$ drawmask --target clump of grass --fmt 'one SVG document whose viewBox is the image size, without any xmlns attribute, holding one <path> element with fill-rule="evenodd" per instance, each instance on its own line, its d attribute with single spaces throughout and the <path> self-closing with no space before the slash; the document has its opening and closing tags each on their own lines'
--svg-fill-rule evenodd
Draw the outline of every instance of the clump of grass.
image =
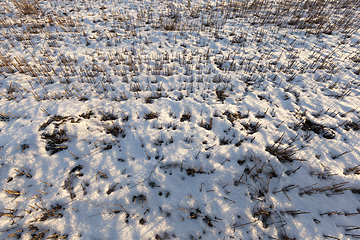
<svg viewBox="0 0 360 240">
<path fill-rule="evenodd" d="M 42 139 L 46 139 L 47 141 L 47 143 L 45 148 L 48 152 L 49 150 L 51 155 L 52 155 L 60 151 L 67 149 L 68 147 L 61 144 L 69 140 L 66 134 L 66 130 L 60 130 L 56 129 L 52 132 L 54 133 L 43 133 L 41 137 Z"/>
<path fill-rule="evenodd" d="M 211 117 L 209 122 L 204 121 L 204 119 L 201 121 L 199 125 L 207 130 L 211 130 L 213 125 L 213 117 L 212 119 Z"/>
<path fill-rule="evenodd" d="M 117 123 L 112 122 L 111 124 L 107 124 L 105 127 L 104 125 L 105 131 L 107 134 L 110 134 L 114 136 L 117 137 L 120 135 L 123 139 L 126 136 L 124 128 L 123 128 Z"/>
<path fill-rule="evenodd" d="M 58 122 L 60 123 L 56 123 L 55 126 L 56 128 L 60 126 L 62 124 L 66 122 L 66 121 L 69 117 L 70 116 L 65 116 L 65 117 L 58 115 L 53 115 L 55 116 L 51 116 L 48 120 L 48 121 L 40 125 L 39 131 L 45 130 L 47 126 L 48 126 L 52 123 L 54 122 Z"/>
<path fill-rule="evenodd" d="M 191 117 L 192 116 L 190 111 L 185 111 L 182 115 L 180 119 L 180 122 L 189 121 L 190 121 Z"/>
<path fill-rule="evenodd" d="M 164 142 L 163 138 L 161 135 L 160 137 L 154 140 L 154 144 L 157 146 L 161 146 Z"/>
<path fill-rule="evenodd" d="M 346 168 L 344 171 L 344 175 L 353 174 L 360 175 L 360 165 L 357 165 L 357 166 L 349 168 Z"/>
<path fill-rule="evenodd" d="M 261 126 L 260 122 L 255 123 L 257 124 L 250 123 L 250 121 L 246 123 L 241 123 L 242 126 L 247 130 L 250 135 L 255 133 L 258 132 Z"/>
<path fill-rule="evenodd" d="M 29 231 L 31 234 L 32 239 L 36 240 L 38 239 L 42 239 L 44 238 L 46 233 L 50 231 L 49 229 L 44 231 L 39 231 L 38 227 L 34 226 L 35 225 L 30 225 L 29 227 Z"/>
<path fill-rule="evenodd" d="M 80 114 L 79 117 L 81 117 L 85 119 L 91 119 L 89 118 L 95 114 L 91 111 L 93 110 L 89 110 L 88 112 Z"/>
<path fill-rule="evenodd" d="M 233 139 L 228 138 L 230 139 L 225 139 L 225 135 L 223 138 L 220 138 L 219 143 L 221 145 L 227 145 L 232 143 Z"/>
<path fill-rule="evenodd" d="M 36 219 L 31 222 L 42 222 L 56 218 L 60 218 L 63 217 L 63 214 L 59 212 L 65 210 L 62 205 L 58 204 L 54 205 L 56 206 L 52 206 L 50 207 L 52 208 L 48 209 L 43 206 L 44 207 L 40 209 L 44 212 L 38 216 L 34 218 Z"/>
<path fill-rule="evenodd" d="M 276 157 L 281 163 L 290 163 L 294 161 L 299 159 L 295 159 L 293 156 L 296 152 L 296 150 L 292 149 L 291 146 L 285 147 L 284 148 L 280 147 L 280 141 L 276 147 L 276 142 L 273 146 L 268 146 L 264 149 L 272 155 Z"/>
<path fill-rule="evenodd" d="M 346 131 L 349 131 L 351 129 L 355 131 L 359 131 L 360 129 L 360 121 L 356 122 L 352 121 L 346 121 L 343 125 Z"/>
<path fill-rule="evenodd" d="M 228 95 L 225 91 L 224 89 L 218 89 L 214 92 L 216 92 L 216 95 L 220 102 L 221 101 L 223 104 L 224 102 L 224 101 Z"/>
<path fill-rule="evenodd" d="M 112 112 L 108 112 L 100 111 L 98 112 L 102 115 L 101 120 L 101 121 L 116 120 L 118 117 Z"/>
<path fill-rule="evenodd" d="M 159 114 L 158 112 L 154 112 L 152 111 L 148 113 L 145 113 L 144 119 L 146 120 L 155 119 L 153 118 L 158 118 Z"/>
<path fill-rule="evenodd" d="M 42 11 L 41 7 L 39 6 L 38 1 L 34 0 L 13 0 L 12 2 L 19 12 L 24 15 L 37 15 L 41 13 Z"/>
<path fill-rule="evenodd" d="M 227 111 L 223 112 L 223 115 L 227 116 L 227 118 L 231 123 L 235 123 L 233 122 L 239 119 L 247 118 L 249 115 L 249 110 L 247 114 L 241 115 L 243 114 L 239 111 L 235 112 L 231 112 L 230 110 L 225 110 Z"/>
<path fill-rule="evenodd" d="M 186 169 L 187 175 L 191 175 L 193 178 L 195 175 L 196 174 L 202 174 L 207 173 L 201 169 L 203 168 L 201 167 L 198 169 L 197 169 L 194 167 L 190 167 Z"/>
<path fill-rule="evenodd" d="M 327 127 L 321 124 L 314 123 L 308 119 L 306 119 L 301 128 L 304 131 L 312 131 L 323 136 L 324 138 L 331 139 L 335 138 L 335 132 Z"/>
<path fill-rule="evenodd" d="M 138 83 L 134 83 L 136 84 L 130 84 L 130 91 L 135 92 L 143 91 L 142 90 L 142 86 Z"/>
<path fill-rule="evenodd" d="M 12 52 L 11 48 L 23 43 L 24 56 L 27 52 L 33 56 L 33 62 L 29 56 L 11 58 L 5 54 L 0 54 L 0 75 L 21 74 L 32 77 L 28 82 L 32 91 L 11 84 L 3 98 L 20 102 L 29 94 L 33 94 L 37 101 L 71 99 L 75 95 L 81 102 L 90 99 L 89 95 L 82 93 L 81 86 L 91 85 L 91 91 L 101 99 L 119 101 L 128 100 L 125 91 L 116 93 L 110 76 L 106 71 L 110 67 L 114 71 L 114 75 L 123 79 L 123 84 L 134 94 L 129 99 L 142 99 L 147 103 L 152 103 L 156 100 L 167 95 L 160 83 L 165 79 L 159 76 L 171 76 L 175 79 L 186 75 L 184 82 L 174 94 L 180 101 L 204 86 L 204 91 L 201 96 L 205 102 L 209 93 L 213 93 L 218 101 L 224 102 L 233 88 L 221 87 L 213 88 L 222 83 L 226 86 L 232 80 L 228 76 L 229 71 L 234 71 L 246 84 L 244 96 L 255 89 L 269 85 L 269 78 L 264 75 L 269 71 L 284 73 L 291 77 L 286 80 L 281 73 L 280 79 L 290 82 L 295 80 L 299 74 L 322 69 L 332 76 L 337 76 L 339 58 L 335 51 L 329 55 L 315 45 L 312 57 L 304 61 L 299 61 L 302 50 L 298 41 L 292 41 L 293 34 L 278 34 L 279 28 L 303 29 L 298 31 L 307 35 L 315 33 L 320 40 L 322 34 L 331 34 L 337 30 L 347 38 L 353 37 L 354 27 L 359 1 L 280 1 L 280 5 L 271 1 L 220 1 L 216 6 L 209 3 L 202 6 L 188 0 L 188 6 L 166 5 L 167 10 L 159 14 L 160 18 L 149 9 L 141 9 L 136 17 L 118 12 L 114 15 L 108 12 L 109 6 L 100 5 L 101 17 L 94 15 L 94 22 L 117 22 L 119 26 L 111 30 L 98 29 L 94 30 L 90 25 L 85 28 L 79 27 L 81 23 L 73 17 L 73 11 L 54 10 L 54 15 L 44 15 L 39 5 L 43 3 L 38 0 L 10 0 L 20 14 L 13 14 L 12 5 L 4 2 L 5 14 L 0 20 L 0 28 L 10 29 L 7 34 L 4 30 L 1 45 L 5 52 Z M 260 157 L 252 157 L 237 161 L 239 165 L 248 165 L 244 171 L 245 178 L 239 177 L 234 186 L 244 183 L 248 186 L 252 201 L 261 201 L 260 205 L 255 205 L 252 211 L 254 217 L 253 228 L 258 223 L 262 223 L 265 228 L 272 224 L 280 231 L 276 224 L 286 225 L 283 220 L 278 221 L 277 212 L 271 205 L 263 206 L 271 177 L 277 176 L 269 161 L 262 161 Z M 139 37 L 144 40 L 137 41 L 128 49 L 106 55 L 106 48 L 99 48 L 94 52 L 92 62 L 78 64 L 76 56 L 56 53 L 64 40 L 69 43 L 68 35 L 76 42 L 85 43 L 87 47 L 94 40 L 101 45 L 104 38 L 108 47 L 121 43 L 118 33 L 123 32 L 122 27 L 126 27 L 124 39 L 132 39 Z M 150 37 L 143 36 L 142 27 L 153 30 L 166 31 L 167 38 L 160 42 L 159 47 L 180 43 L 184 51 L 165 53 L 161 51 L 155 56 L 143 56 L 141 44 L 152 45 Z M 203 52 L 203 48 L 225 38 L 230 40 L 230 44 L 236 44 L 245 49 L 245 43 L 256 43 L 259 54 L 239 56 L 243 50 L 231 52 L 232 46 L 227 50 Z M 124 122 L 129 121 L 129 116 L 117 116 L 113 113 L 103 112 L 100 116 L 104 130 L 108 134 L 125 137 L 124 126 L 111 122 L 119 118 Z M 279 142 L 265 149 L 283 163 L 299 160 L 294 157 L 295 149 L 290 147 L 290 143 L 284 145 Z M 56 152 L 68 148 L 63 144 L 68 140 L 63 130 L 57 130 L 41 137 L 47 140 L 47 150 Z M 314 131 L 331 140 L 333 131 L 323 125 L 305 121 L 305 115 L 300 115 L 301 121 L 294 130 Z M 26 234 L 22 233 L 24 238 L 42 239 L 47 238 L 62 239 L 68 236 L 56 234 L 51 235 L 48 228 L 40 230 L 32 224 Z M 229 38 L 226 31 L 219 31 L 228 19 L 239 19 L 254 25 L 252 32 L 244 32 L 235 24 Z M 189 218 L 205 222 L 208 227 L 215 227 L 218 218 L 213 218 L 197 209 L 191 208 Z M 75 198 L 73 179 L 81 176 L 82 164 L 72 168 L 64 185 L 70 193 L 71 198 Z M 37 223 L 45 221 L 48 226 L 50 220 L 61 216 L 57 207 L 48 209 L 43 206 L 41 215 L 35 218 Z M 47 115 L 51 118 L 41 125 L 39 130 L 44 130 L 52 123 L 56 128 L 73 118 Z M 283 45 L 287 64 L 283 64 L 280 56 L 273 50 L 266 52 L 273 36 L 277 45 Z M 232 112 L 228 110 L 223 113 L 234 127 L 235 120 L 248 118 L 249 113 Z M 242 123 L 248 134 L 258 133 L 261 123 Z M 28 49 L 40 39 L 45 41 L 44 54 L 35 49 L 32 54 Z M 153 141 L 158 149 L 175 141 L 172 137 L 167 141 L 161 136 Z M 342 126 L 347 130 L 360 130 L 359 123 L 346 121 Z M 201 169 L 190 166 L 185 172 L 190 176 L 206 172 Z M 147 76 L 153 75 L 146 89 L 142 86 L 144 82 L 140 74 L 145 69 Z M 63 84 L 65 92 L 51 92 L 46 89 L 54 86 L 59 83 Z M 309 173 L 328 180 L 333 174 L 326 171 Z M 7 121 L 16 118 L 12 113 L 0 113 L 0 121 Z M 343 191 L 342 185 L 323 188 L 336 194 Z M 184 111 L 179 122 L 191 121 L 191 111 Z M 345 170 L 344 174 L 360 174 L 360 167 L 356 166 Z M 211 130 L 213 123 L 212 117 L 209 122 L 201 120 L 200 127 Z M 147 197 L 141 194 L 133 197 L 134 205 L 138 199 L 143 207 Z M 198 38 L 199 50 L 192 51 L 194 45 L 186 39 L 190 38 Z M 118 183 L 112 183 L 104 193 L 105 197 L 113 192 Z M 340 94 L 331 96 L 342 98 L 348 95 L 352 83 Z M 235 136 L 228 139 L 219 137 L 219 145 L 230 144 Z M 144 115 L 146 120 L 158 118 L 158 113 L 151 112 Z M 100 150 L 114 150 L 112 144 L 105 141 Z M 180 162 L 159 167 L 165 169 L 180 168 Z M 281 211 L 281 213 L 294 215 L 306 213 L 299 210 Z M 311 194 L 324 191 L 322 188 L 313 188 L 302 193 Z M 167 233 L 155 235 L 155 239 L 167 239 L 172 238 Z M 8 195 L 15 197 L 24 194 L 13 190 L 6 190 Z M 251 136 L 234 143 L 238 147 L 246 140 L 254 141 L 255 137 Z M 77 76 L 79 80 L 80 86 L 67 87 Z M 91 110 L 79 116 L 89 120 L 93 114 Z M 134 223 L 144 225 L 149 219 L 140 217 Z M 290 90 L 290 86 L 284 91 L 292 93 L 299 102 L 300 94 Z M 359 74 L 358 66 L 354 63 L 348 70 Z M 264 112 L 258 112 L 254 117 L 263 119 L 269 109 Z M 198 140 L 190 136 L 183 140 L 189 144 Z M 258 98 L 271 103 L 271 98 L 261 94 Z M 97 178 L 106 179 L 107 175 L 97 170 Z M 360 62 L 358 52 L 354 58 L 346 57 L 356 63 Z M 285 193 L 294 187 L 290 185 L 278 191 Z M 154 92 L 149 85 L 160 82 L 158 87 Z M 178 126 L 171 122 L 166 127 L 175 130 Z M 278 233 L 278 238 L 291 239 L 285 234 Z M 341 84 L 337 83 L 325 88 L 332 90 Z M 4 215 L 0 213 L 2 217 L 16 218 L 15 214 Z M 268 31 L 268 24 L 276 26 L 274 31 Z M 289 176 L 297 171 L 299 168 L 284 173 Z M 21 238 L 21 232 L 7 237 Z M 27 172 L 18 171 L 19 175 L 29 177 Z M 84 181 L 81 185 L 86 195 L 85 186 L 90 185 Z M 149 182 L 149 187 L 160 187 L 153 182 Z M 212 146 L 204 146 L 206 151 L 215 147 L 216 143 Z M 25 150 L 28 145 L 22 144 L 19 149 Z M 333 156 L 334 160 L 348 152 Z M 353 193 L 360 193 L 360 189 L 352 189 Z M 152 127 L 160 130 L 164 127 L 155 127 L 156 120 Z M 95 0 L 93 8 L 99 9 Z M 213 117 L 221 117 L 216 111 Z M 210 66 L 213 61 L 217 69 Z M 234 231 L 240 225 L 234 224 Z M 159 150 L 155 159 L 160 158 Z M 274 74 L 273 83 L 277 85 Z M 130 216 L 127 212 L 126 223 Z M 191 35 L 195 31 L 199 32 L 195 35 Z M 119 158 L 118 162 L 126 162 Z M 235 100 L 242 101 L 244 97 Z M 323 82 L 328 79 L 325 75 Z M 226 159 L 221 165 L 230 160 Z"/>
<path fill-rule="evenodd" d="M 158 99 L 164 96 L 162 94 L 160 91 L 157 91 L 153 93 L 145 98 L 145 103 L 153 103 L 154 99 Z"/>
</svg>

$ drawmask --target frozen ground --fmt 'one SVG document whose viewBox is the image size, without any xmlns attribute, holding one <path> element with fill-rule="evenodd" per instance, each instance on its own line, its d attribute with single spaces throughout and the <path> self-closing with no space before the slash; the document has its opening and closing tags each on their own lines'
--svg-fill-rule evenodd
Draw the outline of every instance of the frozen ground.
<svg viewBox="0 0 360 240">
<path fill-rule="evenodd" d="M 6 0 L 0 2 L 0 186 L 0 239 L 296 239 L 360 239 L 360 75 L 359 0 L 330 1 L 240 1 L 157 1 L 78 1 Z"/>
</svg>

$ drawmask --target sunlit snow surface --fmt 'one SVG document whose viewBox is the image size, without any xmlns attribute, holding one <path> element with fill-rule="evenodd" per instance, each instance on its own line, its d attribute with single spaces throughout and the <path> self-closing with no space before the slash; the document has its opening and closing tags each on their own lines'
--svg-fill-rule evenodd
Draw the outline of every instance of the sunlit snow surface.
<svg viewBox="0 0 360 240">
<path fill-rule="evenodd" d="M 358 22 L 360 5 L 356 0 L 323 4 L 323 9 L 314 1 L 296 1 L 282 5 L 274 1 L 206 1 L 7 1 L 1 1 L 0 30 L 1 48 L 0 63 L 0 186 L 0 238 L 43 239 L 210 239 L 351 239 L 360 236 L 360 96 L 360 62 Z"/>
</svg>

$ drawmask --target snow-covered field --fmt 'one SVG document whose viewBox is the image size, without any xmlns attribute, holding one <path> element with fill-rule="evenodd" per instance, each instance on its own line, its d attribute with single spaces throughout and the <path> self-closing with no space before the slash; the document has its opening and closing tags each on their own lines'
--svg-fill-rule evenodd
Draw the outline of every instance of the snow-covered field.
<svg viewBox="0 0 360 240">
<path fill-rule="evenodd" d="M 2 0 L 0 9 L 0 239 L 351 239 L 360 238 L 360 57 L 360 0 L 327 1 L 247 0 L 175 0 L 83 1 Z"/>
</svg>

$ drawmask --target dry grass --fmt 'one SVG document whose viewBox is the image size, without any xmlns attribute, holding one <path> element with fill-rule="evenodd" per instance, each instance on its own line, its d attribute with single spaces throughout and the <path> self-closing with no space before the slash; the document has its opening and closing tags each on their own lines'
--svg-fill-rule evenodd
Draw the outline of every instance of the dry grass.
<svg viewBox="0 0 360 240">
<path fill-rule="evenodd" d="M 84 142 L 93 148 L 91 153 L 119 149 L 124 158 L 134 162 L 135 158 L 121 149 L 122 141 L 136 132 L 138 122 L 152 120 L 150 126 L 158 132 L 173 131 L 179 132 L 184 124 L 210 135 L 218 130 L 217 121 L 225 120 L 232 126 L 204 141 L 190 135 L 181 142 L 191 146 L 203 146 L 194 159 L 209 158 L 212 162 L 217 149 L 237 147 L 241 151 L 256 143 L 262 130 L 267 131 L 271 126 L 262 124 L 271 117 L 276 118 L 274 97 L 264 91 L 270 87 L 281 93 L 284 100 L 299 105 L 307 91 L 312 89 L 335 101 L 346 100 L 358 96 L 360 83 L 356 78 L 345 83 L 334 78 L 346 70 L 359 76 L 360 52 L 346 52 L 349 47 L 359 48 L 360 41 L 350 41 L 358 37 L 360 0 L 324 1 L 293 1 L 241 0 L 200 2 L 182 1 L 177 5 L 172 1 L 152 2 L 146 7 L 134 7 L 132 16 L 128 10 L 115 12 L 102 2 L 17 0 L 1 1 L 0 26 L 0 77 L 4 80 L 0 98 L 14 105 L 35 99 L 39 105 L 67 101 L 85 102 L 109 100 L 115 106 L 120 102 L 131 103 L 139 99 L 150 108 L 166 98 L 181 102 L 190 97 L 205 105 L 213 100 L 222 106 L 235 96 L 234 102 L 240 106 L 247 95 L 255 95 L 269 108 L 259 108 L 258 112 L 231 110 L 216 111 L 200 117 L 201 121 L 193 124 L 197 116 L 188 109 L 175 114 L 170 111 L 168 123 L 163 120 L 160 110 L 147 112 L 140 118 L 139 113 L 101 110 L 78 113 L 76 117 L 47 114 L 38 130 L 48 155 L 55 155 L 66 149 L 77 160 L 82 159 L 72 148 L 71 140 L 78 137 L 68 134 L 67 125 L 84 121 L 91 126 L 96 121 L 96 128 L 88 127 L 86 131 L 100 133 L 99 139 Z M 234 233 L 238 228 L 249 227 L 249 232 L 260 223 L 264 229 L 274 226 L 277 236 L 273 239 L 291 239 L 285 231 L 286 217 L 310 213 L 303 209 L 275 209 L 269 198 L 282 193 L 290 200 L 289 194 L 298 190 L 301 197 L 317 194 L 338 195 L 348 191 L 359 195 L 359 189 L 349 186 L 348 182 L 336 182 L 322 186 L 303 186 L 289 184 L 278 189 L 270 189 L 270 180 L 281 175 L 280 165 L 288 177 L 303 173 L 305 159 L 297 157 L 303 146 L 296 146 L 297 142 L 309 143 L 313 135 L 325 141 L 336 140 L 341 131 L 359 131 L 360 125 L 355 108 L 344 113 L 324 109 L 311 113 L 314 119 L 310 119 L 305 110 L 294 111 L 295 124 L 286 127 L 287 122 L 276 123 L 278 129 L 287 127 L 299 134 L 285 142 L 283 135 L 270 146 L 266 146 L 261 156 L 251 152 L 239 160 L 221 159 L 222 168 L 235 162 L 239 176 L 226 186 L 246 187 L 249 196 L 255 205 L 251 210 L 252 218 L 248 223 L 240 217 L 233 225 Z M 13 229 L 9 226 L 8 238 L 22 239 L 25 235 L 33 239 L 66 239 L 68 235 L 51 231 L 52 220 L 63 217 L 66 203 L 47 206 L 42 202 L 27 205 L 27 209 L 6 210 L 0 217 L 16 222 L 33 217 L 31 223 Z M 62 187 L 68 193 L 67 198 L 72 201 L 78 200 L 80 195 L 93 194 L 89 180 L 81 180 L 83 165 L 77 165 L 64 175 Z M 161 170 L 180 173 L 193 179 L 214 173 L 216 169 L 196 165 L 189 161 L 183 169 L 183 162 L 159 166 Z M 146 149 L 147 143 L 140 138 L 143 157 L 150 161 L 153 157 L 158 161 L 148 178 L 162 160 L 161 149 L 179 140 L 173 134 L 170 138 L 157 135 L 150 142 L 157 149 L 156 153 Z M 26 202 L 25 196 L 35 201 L 48 194 L 45 188 L 40 190 L 9 188 L 1 189 L 7 196 L 19 202 Z M 190 208 L 185 212 L 191 221 L 199 219 L 209 228 L 215 229 L 222 220 L 199 209 Z M 338 180 L 339 175 L 323 165 L 323 170 L 309 171 L 308 175 L 320 181 Z M 331 46 L 320 48 L 314 44 L 304 45 L 312 35 L 321 40 L 338 34 L 340 39 Z M 152 197 L 139 193 L 129 199 L 135 207 L 145 208 Z M 5 124 L 18 120 L 26 120 L 27 117 L 5 111 L 0 113 L 0 122 Z M 15 167 L 16 175 L 7 178 L 6 183 L 10 185 L 18 177 L 34 180 L 30 171 Z M 88 203 L 106 210 L 106 214 L 125 213 L 127 224 L 132 216 L 118 203 L 114 211 L 99 204 Z M 124 184 L 115 181 L 107 183 L 104 196 L 113 197 Z M 343 170 L 346 177 L 360 174 L 359 166 L 349 166 Z M 223 40 L 232 51 L 212 49 L 212 44 Z M 30 143 L 19 143 L 17 149 L 24 154 L 34 149 Z M 111 174 L 98 171 L 93 173 L 97 180 L 111 180 Z M 358 214 L 333 211 L 322 213 L 318 216 L 333 215 L 351 216 Z M 154 42 L 149 31 L 165 35 L 163 42 Z M 84 50 L 82 56 L 63 50 L 70 46 Z M 174 235 L 166 233 L 155 234 L 155 239 L 168 239 Z M 89 15 L 94 26 L 84 22 L 80 11 Z M 350 150 L 329 157 L 333 159 L 349 156 Z M 146 225 L 151 221 L 142 216 L 137 224 Z M 256 54 L 243 54 L 243 50 L 250 46 Z M 331 126 L 322 120 L 328 117 L 336 120 Z M 232 204 L 239 204 L 228 195 L 225 200 Z M 128 160 L 118 158 L 118 164 L 126 164 Z M 245 32 L 237 22 L 250 27 Z M 131 177 L 126 168 L 121 170 L 122 174 Z M 276 169 L 270 159 L 280 162 Z M 162 5 L 164 11 L 160 11 L 154 4 Z M 175 51 L 162 50 L 170 45 Z M 156 184 L 151 181 L 150 188 L 158 188 Z M 158 50 L 150 53 L 146 52 L 152 47 Z M 309 75 L 319 77 L 307 81 Z M 163 216 L 170 217 L 168 213 L 160 211 Z M 344 118 L 340 124 L 336 117 Z M 345 234 L 354 238 L 359 235 Z M 288 169 L 290 164 L 299 164 Z M 325 234 L 326 238 L 337 238 Z"/>
</svg>

